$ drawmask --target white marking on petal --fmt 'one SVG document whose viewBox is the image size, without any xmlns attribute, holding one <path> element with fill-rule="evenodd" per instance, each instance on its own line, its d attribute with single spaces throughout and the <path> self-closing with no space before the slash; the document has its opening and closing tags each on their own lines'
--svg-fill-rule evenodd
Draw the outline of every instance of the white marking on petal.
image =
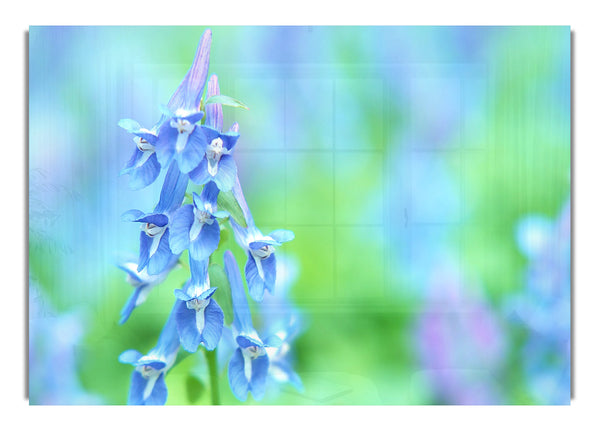
<svg viewBox="0 0 600 431">
<path fill-rule="evenodd" d="M 196 312 L 196 325 L 198 332 L 198 333 L 202 334 L 205 324 L 205 316 L 204 309 L 203 309 Z"/>
<path fill-rule="evenodd" d="M 158 378 L 162 371 L 156 369 L 149 365 L 142 365 L 137 367 L 137 371 L 139 371 L 143 378 L 147 380 L 145 388 L 143 394 L 143 399 L 146 400 L 151 394 Z"/>
<path fill-rule="evenodd" d="M 152 392 L 156 382 L 160 374 L 156 374 L 156 375 L 149 377 L 143 394 L 143 399 L 145 400 L 150 396 Z"/>
<path fill-rule="evenodd" d="M 253 254 L 255 253 L 252 253 L 258 271 L 259 277 L 263 280 L 265 279 L 264 274 L 264 272 L 262 266 L 261 258 L 258 257 Z"/>
<path fill-rule="evenodd" d="M 223 142 L 221 138 L 217 137 L 210 142 L 205 151 L 208 163 L 208 170 L 209 174 L 213 177 L 217 175 L 218 169 L 218 164 L 223 154 L 227 154 L 227 149 L 223 147 Z"/>
<path fill-rule="evenodd" d="M 187 120 L 179 118 L 177 119 L 172 119 L 170 122 L 170 126 L 177 129 L 178 134 L 175 149 L 179 153 L 184 149 L 187 143 L 189 135 L 191 134 L 195 127 L 196 126 L 192 124 Z"/>
<path fill-rule="evenodd" d="M 210 299 L 204 299 L 194 298 L 194 299 L 187 301 L 186 305 L 188 309 L 196 310 L 196 326 L 200 335 L 204 329 L 205 323 L 205 316 L 204 312 L 210 301 Z"/>
<path fill-rule="evenodd" d="M 251 381 L 252 369 L 252 359 L 245 354 L 244 354 L 243 353 L 244 362 L 244 373 L 247 381 L 249 382 Z M 245 349 L 241 351 L 244 353 Z"/>
<path fill-rule="evenodd" d="M 155 254 L 159 246 L 162 237 L 167 228 L 167 225 L 161 227 L 155 225 L 151 223 L 146 223 L 141 226 L 141 228 L 146 234 L 148 236 L 152 238 L 152 242 L 149 255 L 151 258 Z"/>
<path fill-rule="evenodd" d="M 190 229 L 189 238 L 190 236 L 190 241 L 194 241 L 199 235 L 202 229 L 203 225 L 203 223 L 198 220 L 199 219 L 195 217 L 192 225 Z"/>
<path fill-rule="evenodd" d="M 265 347 L 253 345 L 245 348 L 242 348 L 242 352 L 244 360 L 244 372 L 247 380 L 250 381 L 252 373 L 252 360 L 258 357 L 266 354 Z"/>
<path fill-rule="evenodd" d="M 144 152 L 143 152 L 142 156 L 139 160 L 137 164 L 135 166 L 136 168 L 141 166 L 145 164 L 146 162 L 151 156 L 154 152 L 155 151 L 149 152 L 150 151 L 146 151 Z"/>
</svg>

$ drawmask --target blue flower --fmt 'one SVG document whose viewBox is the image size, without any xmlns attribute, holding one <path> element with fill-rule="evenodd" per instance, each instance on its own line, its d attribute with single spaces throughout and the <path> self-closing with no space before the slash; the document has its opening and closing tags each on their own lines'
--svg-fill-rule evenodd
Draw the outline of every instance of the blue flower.
<svg viewBox="0 0 600 431">
<path fill-rule="evenodd" d="M 274 247 L 294 239 L 294 233 L 288 230 L 275 230 L 265 237 L 256 227 L 251 213 L 246 202 L 238 177 L 236 176 L 232 192 L 241 208 L 248 226 L 248 228 L 244 228 L 237 224 L 234 220 L 229 219 L 237 242 L 246 252 L 248 256 L 248 260 L 245 267 L 246 280 L 248 284 L 249 293 L 255 301 L 262 301 L 265 289 L 273 294 L 276 278 L 276 261 L 274 253 Z"/>
<path fill-rule="evenodd" d="M 161 193 L 159 201 L 153 213 L 146 214 L 138 210 L 130 210 L 123 214 L 122 218 L 127 221 L 132 221 L 142 223 L 142 231 L 140 235 L 140 251 L 137 271 L 139 272 L 146 268 L 149 275 L 156 275 L 163 272 L 174 256 L 169 246 L 169 226 L 170 216 L 181 204 L 183 200 L 188 181 L 187 175 L 181 174 L 176 164 L 172 164 L 167 172 Z"/>
<path fill-rule="evenodd" d="M 228 191 L 233 187 L 235 179 L 237 175 L 237 168 L 231 153 L 239 137 L 238 128 L 237 123 L 233 125 L 229 132 L 222 132 L 223 120 L 221 104 L 215 103 L 206 106 L 207 117 L 205 125 L 201 127 L 206 139 L 206 145 L 199 165 L 193 170 L 189 174 L 192 181 L 199 185 L 204 184 L 213 180 L 221 191 Z M 220 93 L 216 75 L 212 75 L 209 81 L 207 91 L 207 99 Z"/>
<path fill-rule="evenodd" d="M 229 363 L 228 374 L 230 386 L 235 396 L 242 401 L 246 401 L 249 390 L 256 400 L 260 400 L 264 396 L 269 366 L 269 360 L 266 349 L 271 346 L 276 347 L 281 344 L 281 340 L 275 336 L 263 343 L 253 326 L 248 303 L 246 299 L 238 266 L 231 252 L 227 251 L 224 256 L 225 270 L 230 283 L 234 316 L 232 331 L 237 347 Z"/>
<path fill-rule="evenodd" d="M 217 217 L 224 217 L 228 214 L 222 211 L 217 211 L 217 198 L 219 191 L 214 182 L 209 182 L 204 188 L 200 196 L 193 192 L 193 204 L 181 207 L 174 213 L 170 227 L 170 238 L 169 243 L 172 252 L 176 254 L 182 253 L 187 248 L 190 252 L 190 258 L 199 261 L 206 259 L 217 249 L 220 238 L 220 228 Z"/>
<path fill-rule="evenodd" d="M 211 287 L 207 270 L 208 260 L 198 262 L 190 258 L 190 266 L 192 277 L 181 290 L 175 290 L 175 295 L 180 301 L 176 316 L 177 327 L 181 344 L 186 351 L 195 352 L 200 344 L 204 344 L 207 350 L 213 350 L 217 345 L 220 339 L 224 320 L 223 312 L 215 300 L 211 298 L 217 287 Z"/>
<path fill-rule="evenodd" d="M 289 383 L 299 391 L 303 391 L 303 385 L 301 380 L 297 373 L 292 368 L 291 347 L 293 339 L 298 335 L 300 327 L 300 322 L 296 316 L 292 315 L 286 320 L 282 320 L 270 327 L 270 333 L 282 340 L 281 344 L 277 347 L 271 346 L 267 347 L 266 351 L 270 361 L 269 376 L 279 384 Z"/>
<path fill-rule="evenodd" d="M 127 301 L 120 314 L 121 318 L 119 322 L 121 324 L 126 322 L 135 308 L 145 302 L 151 290 L 165 280 L 171 270 L 175 267 L 179 260 L 179 256 L 174 255 L 163 271 L 155 275 L 149 275 L 146 267 L 140 271 L 137 270 L 138 264 L 134 262 L 125 262 L 117 266 L 127 273 L 127 281 L 135 288 Z"/>
<path fill-rule="evenodd" d="M 158 160 L 162 166 L 167 166 L 174 157 L 177 162 L 182 173 L 187 173 L 197 167 L 204 155 L 205 148 L 207 144 L 205 135 L 196 123 L 200 121 L 204 114 L 199 110 L 202 96 L 208 72 L 212 33 L 206 29 L 201 39 L 192 65 L 181 83 L 169 101 L 166 107 L 162 107 L 163 114 L 159 122 L 158 133 L 158 140 L 156 144 L 156 152 Z"/>
<path fill-rule="evenodd" d="M 155 150 L 155 145 L 158 139 L 155 130 L 148 130 L 141 127 L 136 121 L 128 119 L 119 120 L 119 126 L 136 136 L 133 139 L 136 144 L 133 154 L 121 172 L 121 175 L 130 174 L 129 184 L 132 189 L 137 190 L 145 187 L 154 182 L 160 173 L 161 167 L 158 162 Z"/>
<path fill-rule="evenodd" d="M 198 111 L 188 111 L 179 109 L 174 112 L 165 109 L 163 113 L 167 118 L 158 129 L 158 139 L 156 143 L 156 152 L 158 160 L 162 166 L 166 166 L 175 158 L 181 172 L 186 173 L 190 172 L 198 166 L 204 156 L 205 149 L 207 144 L 206 137 L 199 126 L 194 123 L 200 121 L 204 114 Z"/>
<path fill-rule="evenodd" d="M 146 356 L 135 350 L 127 350 L 119 356 L 119 362 L 131 364 L 135 367 L 132 377 L 128 400 L 129 405 L 165 405 L 167 398 L 167 389 L 165 381 L 165 374 L 174 364 L 179 347 L 179 340 L 175 320 L 175 313 L 179 306 L 177 300 L 162 331 L 156 346 Z"/>
<path fill-rule="evenodd" d="M 232 220 L 230 220 L 238 244 L 245 249 L 248 259 L 245 268 L 245 272 L 249 293 L 254 300 L 260 302 L 263 298 L 265 289 L 273 295 L 276 277 L 276 261 L 274 252 L 276 247 L 294 239 L 294 233 L 288 230 L 276 230 L 271 232 L 266 236 L 261 233 L 255 225 L 249 225 L 248 228 L 243 228 Z"/>
</svg>

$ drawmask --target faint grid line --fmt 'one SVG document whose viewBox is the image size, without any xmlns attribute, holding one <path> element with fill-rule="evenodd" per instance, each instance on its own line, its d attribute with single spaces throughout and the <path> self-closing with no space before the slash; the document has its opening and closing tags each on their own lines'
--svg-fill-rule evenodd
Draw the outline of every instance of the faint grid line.
<svg viewBox="0 0 600 431">
<path fill-rule="evenodd" d="M 332 210 L 332 222 L 333 226 L 332 230 L 333 240 L 333 252 L 332 256 L 333 278 L 333 297 L 337 299 L 338 293 L 337 285 L 338 281 L 336 259 L 337 255 L 337 251 L 336 206 L 337 201 L 336 198 L 336 172 L 335 168 L 337 144 L 336 141 L 336 105 L 335 101 L 337 80 L 333 78 L 332 95 L 332 121 L 333 125 L 332 130 L 332 172 L 333 176 L 332 181 L 333 186 L 332 195 L 332 202 L 333 206 Z"/>
</svg>

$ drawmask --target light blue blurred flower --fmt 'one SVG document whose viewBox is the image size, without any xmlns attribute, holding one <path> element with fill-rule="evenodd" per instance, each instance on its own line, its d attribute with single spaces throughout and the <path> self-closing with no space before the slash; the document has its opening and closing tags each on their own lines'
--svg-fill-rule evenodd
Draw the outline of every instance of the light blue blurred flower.
<svg viewBox="0 0 600 431">
<path fill-rule="evenodd" d="M 571 295 L 571 269 L 570 264 L 571 254 L 571 234 L 570 201 L 566 201 L 557 219 L 535 214 L 524 217 L 517 225 L 515 235 L 520 250 L 529 260 L 529 265 L 524 274 L 524 289 L 518 294 L 508 300 L 506 306 L 507 311 L 517 323 L 523 325 L 529 331 L 529 337 L 522 351 L 522 360 L 531 394 L 537 402 L 547 404 L 568 404 L 570 400 L 570 365 Z"/>
<path fill-rule="evenodd" d="M 45 294 L 34 282 L 30 279 L 29 294 L 29 371 L 28 377 L 29 387 L 29 404 L 54 405 L 79 405 L 103 404 L 102 398 L 85 390 L 80 383 L 78 373 L 80 365 L 77 357 L 78 349 L 83 340 L 87 325 L 85 314 L 75 311 L 60 313 L 56 311 Z"/>
<path fill-rule="evenodd" d="M 446 404 L 501 404 L 504 398 L 496 381 L 506 358 L 507 348 L 504 330 L 492 309 L 483 299 L 474 295 L 473 286 L 465 282 L 454 264 L 443 264 L 434 271 L 427 290 L 429 295 L 415 330 L 415 340 L 420 363 L 433 391 L 434 402 Z"/>
</svg>

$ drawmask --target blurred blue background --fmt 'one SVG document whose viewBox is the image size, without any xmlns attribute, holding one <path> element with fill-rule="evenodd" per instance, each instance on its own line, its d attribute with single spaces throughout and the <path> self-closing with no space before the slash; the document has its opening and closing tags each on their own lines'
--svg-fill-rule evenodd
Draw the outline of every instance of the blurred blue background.
<svg viewBox="0 0 600 431">
<path fill-rule="evenodd" d="M 302 318 L 303 330 L 294 343 L 295 367 L 305 386 L 301 393 L 290 387 L 272 385 L 261 404 L 566 404 L 570 395 L 570 27 L 213 27 L 210 73 L 218 74 L 221 92 L 245 102 L 249 111 L 224 108 L 225 128 L 237 120 L 241 136 L 234 154 L 249 205 L 260 230 L 293 229 L 297 238 L 277 252 L 287 264 L 286 288 Z M 132 208 L 151 211 L 160 190 L 161 180 L 141 191 L 131 191 L 119 173 L 134 147 L 130 136 L 116 125 L 121 118 L 134 118 L 147 127 L 159 120 L 159 104 L 167 102 L 191 64 L 203 27 L 31 27 L 29 37 L 29 395 L 31 404 L 125 404 L 131 368 L 116 361 L 119 353 L 131 347 L 144 352 L 153 346 L 172 304 L 172 291 L 186 279 L 185 270 L 175 270 L 123 326 L 118 326 L 119 312 L 131 290 L 115 263 L 124 256 L 137 254 L 138 227 L 120 220 L 121 213 Z M 191 355 L 168 374 L 169 404 L 207 403 L 205 366 L 201 355 Z M 224 403 L 236 404 L 224 372 L 220 380 Z M 231 250 L 242 256 L 231 239 Z"/>
</svg>

